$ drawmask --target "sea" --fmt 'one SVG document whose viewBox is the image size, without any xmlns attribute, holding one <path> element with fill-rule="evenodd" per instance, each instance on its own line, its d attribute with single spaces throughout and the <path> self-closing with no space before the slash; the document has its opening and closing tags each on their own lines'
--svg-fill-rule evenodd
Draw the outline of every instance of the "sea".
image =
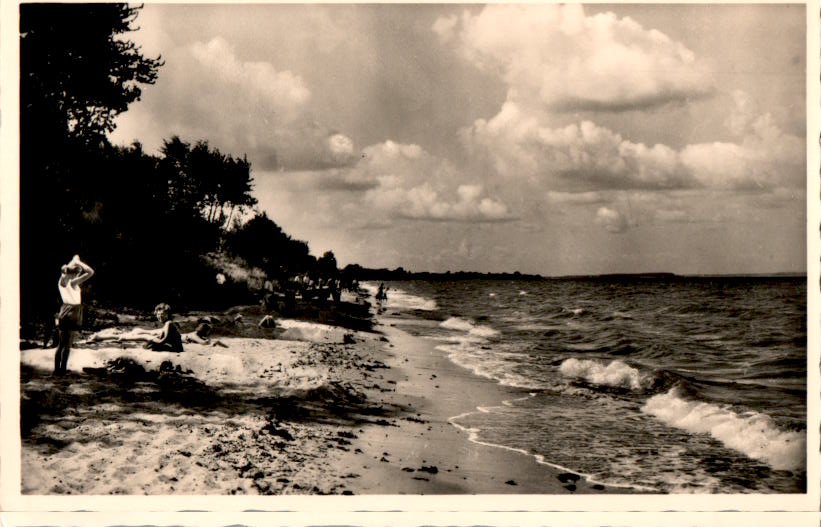
<svg viewBox="0 0 821 527">
<path fill-rule="evenodd" d="M 434 339 L 437 349 L 457 365 L 508 388 L 509 397 L 493 405 L 451 417 L 451 425 L 469 432 L 470 440 L 531 455 L 540 463 L 578 474 L 593 483 L 657 493 L 806 493 L 807 363 L 807 278 L 631 276 L 530 280 L 475 280 L 386 282 L 388 298 L 381 307 L 414 322 L 399 327 L 421 338 Z M 375 295 L 377 283 L 365 284 Z"/>
</svg>

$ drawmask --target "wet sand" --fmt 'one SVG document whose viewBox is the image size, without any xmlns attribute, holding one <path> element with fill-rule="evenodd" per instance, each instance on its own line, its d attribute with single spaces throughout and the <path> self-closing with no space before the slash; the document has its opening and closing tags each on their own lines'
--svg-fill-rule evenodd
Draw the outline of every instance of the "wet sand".
<svg viewBox="0 0 821 527">
<path fill-rule="evenodd" d="M 361 474 L 351 485 L 357 493 L 394 494 L 546 494 L 625 492 L 622 490 L 587 484 L 577 475 L 538 463 L 534 457 L 522 453 L 470 441 L 470 431 L 458 428 L 449 422 L 450 418 L 483 406 L 492 406 L 521 395 L 487 379 L 481 378 L 449 361 L 441 351 L 435 349 L 432 341 L 412 336 L 397 327 L 409 321 L 382 316 L 377 327 L 388 339 L 385 363 L 390 366 L 385 379 L 393 389 L 382 397 L 383 402 L 407 410 L 390 420 L 392 426 L 366 429 L 352 445 L 362 451 L 346 454 L 341 461 L 350 471 Z"/>
</svg>

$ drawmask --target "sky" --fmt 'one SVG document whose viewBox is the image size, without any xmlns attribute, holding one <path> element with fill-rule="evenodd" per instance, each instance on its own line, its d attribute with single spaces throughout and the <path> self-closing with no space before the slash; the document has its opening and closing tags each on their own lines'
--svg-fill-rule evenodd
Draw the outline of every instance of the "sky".
<svg viewBox="0 0 821 527">
<path fill-rule="evenodd" d="M 157 81 L 119 119 L 111 140 L 124 145 L 138 139 L 148 152 L 158 152 L 164 139 L 205 140 L 225 153 L 249 157 L 258 205 L 292 237 L 307 241 L 314 256 L 332 250 L 339 263 L 423 271 L 524 272 L 549 276 L 633 272 L 674 272 L 684 274 L 764 273 L 806 270 L 806 22 L 804 5 L 648 5 L 452 4 L 200 5 L 146 4 L 136 22 L 140 29 L 128 35 L 147 55 L 165 60 Z"/>
</svg>

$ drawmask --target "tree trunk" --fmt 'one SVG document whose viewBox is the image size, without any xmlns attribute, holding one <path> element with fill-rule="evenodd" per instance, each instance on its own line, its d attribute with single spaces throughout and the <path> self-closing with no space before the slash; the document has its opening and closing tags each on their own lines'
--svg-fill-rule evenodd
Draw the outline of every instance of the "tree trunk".
<svg viewBox="0 0 821 527">
<path fill-rule="evenodd" d="M 230 209 L 228 218 L 226 222 L 223 227 L 226 230 L 230 228 L 230 223 L 233 213 L 235 206 L 233 202 Z"/>
</svg>

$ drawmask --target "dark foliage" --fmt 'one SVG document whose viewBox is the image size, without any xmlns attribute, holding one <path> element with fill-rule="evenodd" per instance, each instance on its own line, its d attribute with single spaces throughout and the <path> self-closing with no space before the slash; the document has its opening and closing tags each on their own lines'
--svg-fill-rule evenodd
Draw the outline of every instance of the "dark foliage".
<svg viewBox="0 0 821 527">
<path fill-rule="evenodd" d="M 20 9 L 21 109 L 20 118 L 20 245 L 22 322 L 35 323 L 52 317 L 60 301 L 56 286 L 60 266 L 77 253 L 98 272 L 84 287 L 85 302 L 105 306 L 147 308 L 163 300 L 178 309 L 224 306 L 227 292 L 234 302 L 255 300 L 246 286 L 218 287 L 215 270 L 203 255 L 222 251 L 225 245 L 236 255 L 271 272 L 312 269 L 316 262 L 305 243 L 292 240 L 263 213 L 231 233 L 230 228 L 238 214 L 257 203 L 252 194 L 251 162 L 223 153 L 202 140 L 190 145 L 175 136 L 165 141 L 160 156 L 147 155 L 138 141 L 128 147 L 112 146 L 106 136 L 115 127 L 115 118 L 141 96 L 141 87 L 155 82 L 163 64 L 161 58 L 146 58 L 128 38 L 140 9 L 125 4 L 21 4 Z"/>
<path fill-rule="evenodd" d="M 332 251 L 326 251 L 321 257 L 317 259 L 317 270 L 320 275 L 325 276 L 335 276 L 338 271 L 337 266 L 337 261 Z"/>
<path fill-rule="evenodd" d="M 21 303 L 24 318 L 45 308 L 52 310 L 54 306 L 54 285 L 60 265 L 77 252 L 89 257 L 96 252 L 90 250 L 101 239 L 110 238 L 117 228 L 111 223 L 103 221 L 106 212 L 114 207 L 111 196 L 123 193 L 120 184 L 132 173 L 143 174 L 140 167 L 152 161 L 142 159 L 134 166 L 118 162 L 129 154 L 120 155 L 109 147 L 104 134 L 113 129 L 115 117 L 141 96 L 140 85 L 155 82 L 162 61 L 143 57 L 136 46 L 120 36 L 131 30 L 138 9 L 122 4 L 20 4 L 20 52 L 21 70 L 20 93 L 20 165 L 21 287 L 24 292 Z M 139 178 L 129 182 L 136 188 Z M 102 263 L 92 258 L 98 266 Z"/>
<path fill-rule="evenodd" d="M 257 214 L 244 224 L 235 229 L 226 236 L 225 249 L 229 254 L 243 258 L 248 264 L 260 268 L 270 276 L 284 279 L 296 273 L 313 269 L 316 264 L 316 259 L 310 255 L 307 242 L 291 239 L 274 221 L 270 220 L 264 211 Z"/>
</svg>

